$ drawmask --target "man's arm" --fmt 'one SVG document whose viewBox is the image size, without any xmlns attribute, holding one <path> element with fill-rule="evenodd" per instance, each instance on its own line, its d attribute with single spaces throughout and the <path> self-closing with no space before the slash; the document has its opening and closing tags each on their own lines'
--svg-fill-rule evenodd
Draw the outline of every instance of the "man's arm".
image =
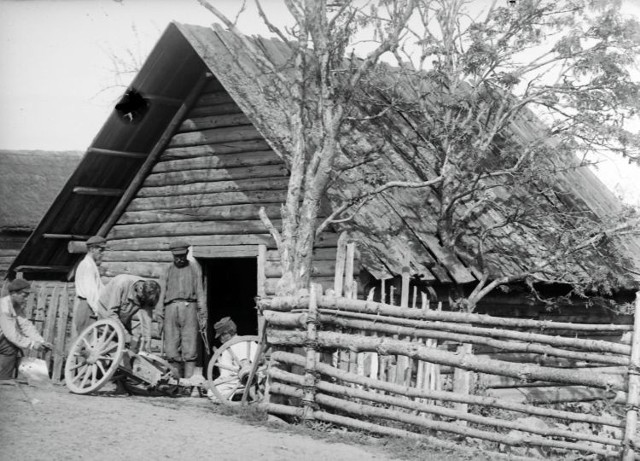
<svg viewBox="0 0 640 461">
<path fill-rule="evenodd" d="M 150 308 L 143 309 L 139 309 L 137 313 L 139 321 L 140 329 L 140 335 L 141 339 L 140 344 L 140 350 L 148 352 L 150 351 L 151 339 L 152 309 Z"/>
<path fill-rule="evenodd" d="M 14 317 L 8 312 L 4 308 L 0 308 L 0 331 L 7 339 L 10 342 L 16 346 L 22 348 L 35 348 L 38 342 L 43 343 L 44 341 L 31 324 L 31 326 L 35 331 L 35 335 L 31 338 L 22 333 L 22 325 L 18 316 Z M 18 324 L 20 324 L 20 331 L 16 327 L 16 318 L 18 319 Z M 23 319 L 27 322 L 29 320 Z"/>
</svg>

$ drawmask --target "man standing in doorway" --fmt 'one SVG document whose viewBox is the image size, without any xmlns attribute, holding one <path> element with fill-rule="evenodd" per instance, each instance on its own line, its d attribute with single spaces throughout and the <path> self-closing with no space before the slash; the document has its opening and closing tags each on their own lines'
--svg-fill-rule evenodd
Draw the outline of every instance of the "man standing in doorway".
<svg viewBox="0 0 640 461">
<path fill-rule="evenodd" d="M 76 308 L 74 315 L 74 324 L 76 329 L 76 333 L 80 333 L 97 319 L 98 304 L 98 300 L 104 287 L 100 275 L 98 267 L 102 261 L 102 257 L 106 244 L 105 238 L 98 236 L 92 236 L 86 241 L 87 253 L 78 266 L 75 274 Z"/>
<path fill-rule="evenodd" d="M 158 326 L 161 333 L 164 329 L 164 350 L 169 361 L 179 370 L 183 364 L 185 368 L 181 374 L 183 378 L 190 378 L 194 375 L 197 355 L 197 339 L 199 331 L 205 333 L 207 326 L 207 311 L 202 280 L 202 272 L 197 262 L 187 258 L 189 243 L 182 240 L 171 242 L 169 248 L 173 256 L 173 263 L 166 272 L 163 285 L 165 290 L 162 307 L 157 314 Z"/>
<path fill-rule="evenodd" d="M 18 360 L 21 355 L 21 349 L 31 349 L 39 351 L 45 348 L 51 349 L 52 345 L 44 340 L 35 327 L 25 316 L 24 309 L 31 285 L 23 279 L 16 279 L 9 283 L 8 287 L 9 295 L 4 297 L 0 298 L 0 380 L 7 380 L 15 377 L 18 366 Z"/>
</svg>

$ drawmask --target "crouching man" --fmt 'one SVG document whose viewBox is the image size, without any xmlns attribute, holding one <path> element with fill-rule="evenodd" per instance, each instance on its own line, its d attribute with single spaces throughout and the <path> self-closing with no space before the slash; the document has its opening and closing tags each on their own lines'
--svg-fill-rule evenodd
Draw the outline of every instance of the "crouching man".
<svg viewBox="0 0 640 461">
<path fill-rule="evenodd" d="M 137 314 L 140 321 L 140 332 L 139 341 L 134 341 L 130 349 L 135 352 L 142 351 L 149 352 L 151 340 L 151 327 L 153 310 L 159 300 L 161 288 L 157 282 L 133 275 L 122 274 L 114 277 L 105 287 L 98 301 L 99 317 L 104 318 L 110 318 L 116 320 L 127 334 L 131 334 L 131 325 L 133 317 Z M 131 342 L 131 338 L 127 336 L 127 342 Z"/>
<path fill-rule="evenodd" d="M 218 360 L 219 377 L 212 384 L 225 400 L 236 400 L 240 398 L 244 389 L 252 365 L 252 361 L 255 357 L 257 352 L 258 346 L 256 342 L 245 343 L 241 342 L 232 345 L 223 351 Z M 214 324 L 215 334 L 215 338 L 220 340 L 223 345 L 237 336 L 237 327 L 234 321 L 229 317 L 225 317 Z M 206 394 L 214 403 L 218 403 L 218 398 L 210 388 Z"/>
<path fill-rule="evenodd" d="M 44 340 L 35 327 L 25 316 L 24 309 L 30 290 L 30 283 L 22 279 L 17 279 L 9 283 L 8 288 L 9 295 L 4 297 L 0 298 L 0 380 L 14 379 L 22 353 L 22 349 L 32 349 L 38 351 L 46 348 L 51 349 L 52 345 Z"/>
</svg>

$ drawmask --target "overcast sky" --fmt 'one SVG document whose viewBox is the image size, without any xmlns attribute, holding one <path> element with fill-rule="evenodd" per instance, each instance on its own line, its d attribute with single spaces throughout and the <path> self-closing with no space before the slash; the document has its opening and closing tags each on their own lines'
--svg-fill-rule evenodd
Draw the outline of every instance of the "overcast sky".
<svg viewBox="0 0 640 461">
<path fill-rule="evenodd" d="M 0 0 L 0 149 L 86 150 L 134 74 L 118 73 L 117 59 L 129 64 L 132 60 L 143 61 L 169 22 L 173 20 L 191 24 L 208 25 L 215 21 L 214 17 L 194 0 L 126 0 L 119 2 L 112 0 Z M 609 163 L 600 167 L 602 177 L 615 192 L 626 193 L 626 200 L 640 205 L 640 169 L 621 164 Z M 242 32 L 267 35 L 266 28 L 251 9 L 242 15 L 239 25 Z M 283 22 L 288 15 L 281 0 L 262 0 L 272 19 Z M 211 0 L 217 7 L 230 16 L 236 13 L 240 0 Z M 626 4 L 629 12 L 640 16 L 640 0 L 629 0 Z"/>
</svg>

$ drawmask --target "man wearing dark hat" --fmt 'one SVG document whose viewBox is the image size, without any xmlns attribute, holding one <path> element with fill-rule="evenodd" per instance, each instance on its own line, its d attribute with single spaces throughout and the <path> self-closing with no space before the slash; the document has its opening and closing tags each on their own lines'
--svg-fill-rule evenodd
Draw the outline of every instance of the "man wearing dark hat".
<svg viewBox="0 0 640 461">
<path fill-rule="evenodd" d="M 204 337 L 207 325 L 207 309 L 205 301 L 201 269 L 195 260 L 187 258 L 189 243 L 183 240 L 177 240 L 168 245 L 174 260 L 168 269 L 163 279 L 164 295 L 162 306 L 157 313 L 159 331 L 164 331 L 164 348 L 167 358 L 178 371 L 183 366 L 182 378 L 190 378 L 194 375 L 197 355 L 197 343 L 198 331 L 202 332 Z"/>
<path fill-rule="evenodd" d="M 15 378 L 18 363 L 18 359 L 21 354 L 21 349 L 41 350 L 45 348 L 51 349 L 52 345 L 44 340 L 35 327 L 25 316 L 24 309 L 31 285 L 23 279 L 17 279 L 9 283 L 8 288 L 9 295 L 4 297 L 0 298 L 0 381 Z"/>
<path fill-rule="evenodd" d="M 101 293 L 104 288 L 100 275 L 98 267 L 102 260 L 102 256 L 106 245 L 106 241 L 103 237 L 97 236 L 92 236 L 86 241 L 87 253 L 76 269 L 75 279 L 76 301 L 76 307 L 73 319 L 76 332 L 79 333 L 89 326 L 97 319 L 98 301 Z"/>
</svg>

